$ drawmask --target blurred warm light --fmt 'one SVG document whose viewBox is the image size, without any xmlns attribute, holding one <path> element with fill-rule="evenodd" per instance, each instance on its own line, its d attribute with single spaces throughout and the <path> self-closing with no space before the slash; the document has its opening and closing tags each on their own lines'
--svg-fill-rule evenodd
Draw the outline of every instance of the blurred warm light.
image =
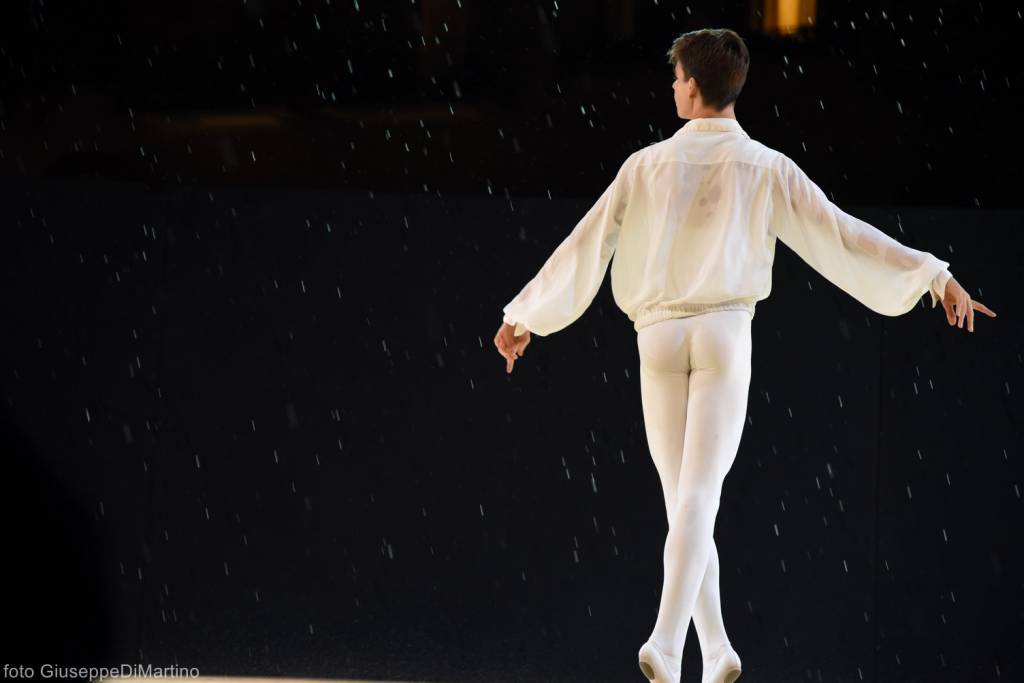
<svg viewBox="0 0 1024 683">
<path fill-rule="evenodd" d="M 761 29 L 767 33 L 786 35 L 796 34 L 800 28 L 814 25 L 816 10 L 816 0 L 761 0 L 755 4 L 759 6 L 761 17 Z"/>
<path fill-rule="evenodd" d="M 254 128 L 279 127 L 282 123 L 281 118 L 273 114 L 253 113 L 251 114 L 203 114 L 198 117 L 197 122 L 200 128 Z"/>
<path fill-rule="evenodd" d="M 212 130 L 217 129 L 255 129 L 278 128 L 285 124 L 285 115 L 274 111 L 263 112 L 215 113 L 205 112 L 170 115 L 165 113 L 153 114 L 148 114 L 144 116 L 149 123 L 170 129 L 183 129 L 187 130 L 202 129 Z"/>
</svg>

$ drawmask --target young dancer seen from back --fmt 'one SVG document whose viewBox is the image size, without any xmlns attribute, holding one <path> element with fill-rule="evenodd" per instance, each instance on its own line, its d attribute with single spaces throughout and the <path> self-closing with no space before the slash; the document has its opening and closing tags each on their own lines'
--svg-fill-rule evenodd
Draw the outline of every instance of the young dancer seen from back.
<svg viewBox="0 0 1024 683">
<path fill-rule="evenodd" d="M 724 627 L 719 592 L 719 560 L 713 532 L 724 480 L 736 456 L 745 419 L 751 370 L 751 327 L 756 302 L 769 297 L 776 240 L 780 240 L 829 281 L 880 315 L 898 316 L 910 311 L 927 291 L 934 307 L 941 301 L 949 325 L 974 332 L 974 311 L 997 315 L 970 296 L 951 275 L 948 262 L 902 244 L 871 225 L 841 210 L 788 156 L 750 138 L 737 121 L 734 106 L 747 77 L 750 56 L 741 37 L 729 29 L 701 29 L 678 36 L 668 53 L 677 116 L 688 121 L 671 137 L 630 154 L 598 200 L 503 311 L 503 322 L 493 340 L 510 373 L 534 334 L 545 336 L 565 328 L 583 314 L 597 293 L 610 262 L 614 300 L 636 329 L 642 406 L 648 446 L 662 486 L 669 524 L 664 549 L 664 575 L 658 616 L 649 637 L 637 653 L 643 675 L 657 683 L 678 683 L 687 627 L 692 617 L 703 657 L 703 683 L 731 683 L 740 675 L 741 663 Z"/>
</svg>

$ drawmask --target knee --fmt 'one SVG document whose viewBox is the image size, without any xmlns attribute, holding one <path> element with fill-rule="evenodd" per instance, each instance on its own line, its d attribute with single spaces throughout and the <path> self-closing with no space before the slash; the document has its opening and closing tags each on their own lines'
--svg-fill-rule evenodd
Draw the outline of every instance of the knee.
<svg viewBox="0 0 1024 683">
<path fill-rule="evenodd" d="M 696 518 L 706 516 L 714 517 L 717 513 L 720 502 L 720 491 L 718 487 L 707 486 L 705 487 L 693 487 L 686 491 L 679 491 L 676 496 L 676 503 L 674 514 L 675 519 Z"/>
</svg>

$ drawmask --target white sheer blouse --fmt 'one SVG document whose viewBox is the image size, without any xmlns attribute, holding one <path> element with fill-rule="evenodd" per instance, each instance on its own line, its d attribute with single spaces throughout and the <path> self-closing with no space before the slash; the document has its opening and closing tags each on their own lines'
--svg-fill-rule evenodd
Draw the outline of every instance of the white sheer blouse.
<svg viewBox="0 0 1024 683">
<path fill-rule="evenodd" d="M 750 138 L 734 118 L 699 118 L 688 121 L 673 136 L 632 153 L 620 167 L 613 181 L 522 290 L 503 309 L 503 321 L 542 336 L 561 330 L 580 317 L 594 299 L 610 263 L 614 301 L 638 329 L 660 320 L 715 310 L 745 309 L 753 316 L 756 301 L 769 297 L 776 240 L 780 240 L 823 277 L 877 313 L 895 317 L 911 310 L 927 290 L 935 307 L 943 296 L 949 263 L 927 252 L 906 246 L 869 224 L 841 210 L 789 157 Z"/>
</svg>

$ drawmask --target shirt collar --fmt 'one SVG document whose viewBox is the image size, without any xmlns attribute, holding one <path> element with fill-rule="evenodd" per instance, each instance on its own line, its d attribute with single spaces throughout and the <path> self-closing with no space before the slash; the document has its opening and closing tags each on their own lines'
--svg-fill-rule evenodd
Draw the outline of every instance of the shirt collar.
<svg viewBox="0 0 1024 683">
<path fill-rule="evenodd" d="M 748 138 L 750 137 L 742 128 L 736 119 L 725 117 L 703 117 L 699 118 L 691 119 L 677 131 L 674 137 L 685 133 L 690 133 L 700 131 L 718 131 L 738 133 Z"/>
</svg>

